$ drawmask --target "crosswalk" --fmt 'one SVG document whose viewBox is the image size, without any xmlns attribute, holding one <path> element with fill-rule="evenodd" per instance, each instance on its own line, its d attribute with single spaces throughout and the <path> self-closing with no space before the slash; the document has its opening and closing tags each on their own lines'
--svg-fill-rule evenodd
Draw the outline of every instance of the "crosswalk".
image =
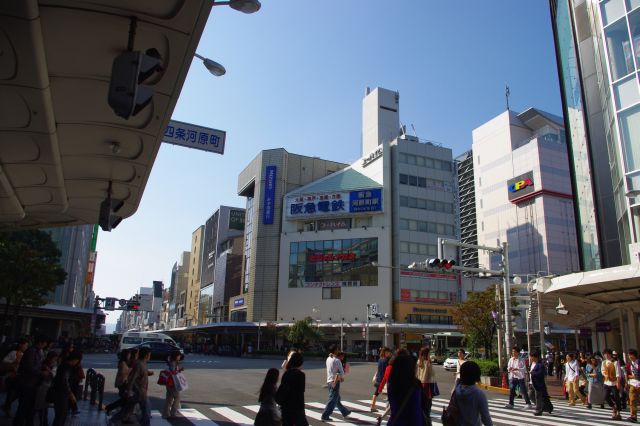
<svg viewBox="0 0 640 426">
<path fill-rule="evenodd" d="M 582 406 L 570 406 L 564 401 L 553 401 L 554 409 L 552 414 L 545 413 L 541 416 L 534 416 L 534 410 L 526 409 L 521 400 L 517 400 L 515 408 L 509 409 L 504 407 L 508 400 L 503 398 L 489 400 L 489 408 L 494 425 L 517 426 L 527 425 L 536 426 L 552 425 L 557 426 L 575 426 L 620 425 L 619 421 L 610 420 L 611 413 L 609 409 L 594 408 L 590 410 Z M 184 419 L 197 426 L 244 426 L 253 425 L 253 420 L 259 409 L 259 405 L 246 405 L 242 406 L 222 406 L 210 407 L 207 412 L 197 410 L 193 408 L 185 408 L 180 410 L 180 414 Z M 370 424 L 376 424 L 376 415 L 383 412 L 385 404 L 378 401 L 379 413 L 370 413 L 368 400 L 342 401 L 342 403 L 353 412 L 348 419 L 343 419 L 336 410 L 330 422 L 321 422 L 321 414 L 324 408 L 324 402 L 306 402 L 306 415 L 311 425 L 348 426 L 354 426 Z M 442 425 L 440 418 L 443 409 L 448 403 L 448 399 L 439 397 L 433 400 L 432 421 L 433 425 Z M 155 411 L 152 415 L 152 426 L 172 426 L 170 422 L 161 418 L 159 412 Z M 628 411 L 622 414 L 628 415 Z M 381 422 L 385 425 L 386 421 Z"/>
</svg>

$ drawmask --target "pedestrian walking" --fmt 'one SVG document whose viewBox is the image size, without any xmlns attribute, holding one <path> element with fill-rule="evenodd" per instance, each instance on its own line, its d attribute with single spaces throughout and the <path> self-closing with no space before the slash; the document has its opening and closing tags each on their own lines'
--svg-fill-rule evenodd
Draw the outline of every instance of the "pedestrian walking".
<svg viewBox="0 0 640 426">
<path fill-rule="evenodd" d="M 540 352 L 536 350 L 530 354 L 530 370 L 531 382 L 535 392 L 536 405 L 534 415 L 537 416 L 541 416 L 544 410 L 550 413 L 554 410 L 547 391 L 545 380 L 545 370 L 542 362 L 540 359 Z"/>
<path fill-rule="evenodd" d="M 287 368 L 288 363 L 293 353 L 296 353 L 297 351 L 296 349 L 292 349 L 288 352 L 287 356 L 283 362 L 281 366 L 281 368 L 286 370 Z"/>
<path fill-rule="evenodd" d="M 465 353 L 464 349 L 460 348 L 457 354 L 458 358 L 456 364 L 456 377 L 454 386 L 454 390 L 455 390 L 455 386 L 460 382 L 460 370 L 462 365 L 464 364 L 465 360 L 466 353 Z"/>
<path fill-rule="evenodd" d="M 432 401 L 434 397 L 439 395 L 439 391 L 437 385 L 435 373 L 430 358 L 430 351 L 428 347 L 423 347 L 420 351 L 416 371 L 416 376 L 419 381 L 423 391 L 423 401 L 422 403 L 425 420 L 425 425 L 431 425 L 431 417 Z"/>
<path fill-rule="evenodd" d="M 53 383 L 54 375 L 54 370 L 57 365 L 57 360 L 58 356 L 55 351 L 48 352 L 42 365 L 40 380 L 38 385 L 34 407 L 38 416 L 37 422 L 38 426 L 49 426 L 48 416 L 49 406 L 50 405 L 47 399 L 48 392 Z"/>
<path fill-rule="evenodd" d="M 71 402 L 70 407 L 73 415 L 77 415 L 79 411 L 77 403 L 77 400 L 81 400 L 82 396 L 82 383 L 85 378 L 85 374 L 82 365 L 81 366 L 83 356 L 81 351 L 79 349 L 73 351 L 79 358 L 79 362 L 73 366 L 70 383 L 71 383 L 71 389 L 75 396 L 75 400 Z"/>
<path fill-rule="evenodd" d="M 510 393 L 509 402 L 504 408 L 512 409 L 514 406 L 514 401 L 516 394 L 516 389 L 520 389 L 526 404 L 527 409 L 533 409 L 527 390 L 526 392 L 525 382 L 526 368 L 524 360 L 519 357 L 519 353 L 517 349 L 513 348 L 512 351 L 512 356 L 508 362 L 507 368 L 510 384 Z"/>
<path fill-rule="evenodd" d="M 460 377 L 460 381 L 455 388 L 453 397 L 455 400 L 460 416 L 458 426 L 476 426 L 481 422 L 484 426 L 489 426 L 493 425 L 486 396 L 475 384 L 480 380 L 481 370 L 477 363 L 473 361 L 468 361 L 461 365 Z M 540 363 L 540 368 L 544 375 L 544 369 L 542 363 Z"/>
<path fill-rule="evenodd" d="M 80 362 L 81 357 L 80 353 L 75 351 L 68 354 L 63 362 L 58 368 L 52 386 L 52 390 L 55 418 L 54 416 L 53 426 L 64 426 L 69 412 L 70 404 L 77 402 L 72 388 L 73 372 L 74 367 Z"/>
<path fill-rule="evenodd" d="M 19 398 L 18 399 L 18 408 L 13 422 L 13 426 L 31 426 L 34 420 L 35 414 L 34 404 L 44 356 L 43 348 L 48 344 L 48 339 L 39 335 L 35 340 L 34 344 L 26 350 L 20 362 L 16 378 L 18 385 Z"/>
<path fill-rule="evenodd" d="M 11 407 L 13 403 L 19 396 L 19 387 L 16 379 L 19 366 L 24 353 L 28 347 L 28 341 L 25 339 L 20 339 L 15 349 L 10 351 L 2 360 L 2 373 L 5 374 L 5 386 L 6 394 L 3 409 L 6 415 L 10 417 L 11 411 Z"/>
<path fill-rule="evenodd" d="M 254 422 L 254 426 L 278 426 L 282 425 L 282 418 L 280 410 L 275 401 L 275 397 L 279 375 L 279 370 L 275 368 L 270 368 L 267 372 L 259 394 L 258 400 L 260 404 L 260 407 Z"/>
<path fill-rule="evenodd" d="M 335 408 L 338 408 L 343 418 L 347 419 L 352 412 L 342 405 L 340 397 L 340 389 L 341 383 L 344 379 L 344 372 L 341 361 L 336 357 L 337 347 L 334 343 L 329 348 L 329 354 L 326 360 L 326 366 L 328 390 L 328 401 L 320 419 L 326 421 L 330 421 L 330 416 Z"/>
<path fill-rule="evenodd" d="M 416 368 L 416 363 L 415 358 L 407 353 L 403 353 L 395 357 L 388 381 L 388 394 L 390 410 L 389 425 L 416 426 L 424 426 L 424 419 L 422 409 L 422 390 L 420 382 L 415 376 Z"/>
<path fill-rule="evenodd" d="M 561 368 L 562 364 L 561 357 L 560 353 L 556 351 L 554 355 L 554 360 L 553 365 L 556 377 L 556 379 L 560 379 L 562 373 Z"/>
<path fill-rule="evenodd" d="M 388 382 L 392 369 L 393 363 L 397 356 L 402 355 L 410 355 L 406 349 L 398 348 L 396 352 L 390 359 L 386 368 L 382 379 L 378 387 L 377 392 L 379 393 L 383 393 L 384 389 Z M 390 412 L 390 404 L 388 403 L 383 413 L 376 418 L 378 426 L 380 426 L 382 421 Z"/>
<path fill-rule="evenodd" d="M 308 422 L 306 418 L 305 411 L 304 395 L 305 389 L 305 374 L 301 370 L 303 363 L 303 355 L 295 351 L 290 357 L 287 364 L 287 369 L 282 377 L 280 385 L 276 392 L 275 400 L 280 405 L 282 414 L 282 426 L 308 426 Z"/>
<path fill-rule="evenodd" d="M 166 385 L 166 392 L 165 403 L 162 417 L 166 419 L 176 417 L 179 409 L 181 409 L 180 398 L 180 391 L 176 388 L 174 380 L 170 380 Z M 167 361 L 168 369 L 172 376 L 185 370 L 180 365 L 181 352 L 175 351 L 170 354 Z"/>
<path fill-rule="evenodd" d="M 123 406 L 126 402 L 126 388 L 128 377 L 130 370 L 129 366 L 130 356 L 130 350 L 124 349 L 120 352 L 119 357 L 118 368 L 114 384 L 118 391 L 119 398 L 115 401 L 107 405 L 105 409 L 107 416 L 114 410 Z"/>
<path fill-rule="evenodd" d="M 638 353 L 636 349 L 628 349 L 628 357 L 629 361 L 626 366 L 626 373 L 629 389 L 629 399 L 630 417 L 626 420 L 635 423 L 637 422 L 637 405 L 640 392 L 640 362 L 638 358 Z"/>
<path fill-rule="evenodd" d="M 621 409 L 618 388 L 620 386 L 617 373 L 619 369 L 617 362 L 612 360 L 612 350 L 607 348 L 603 352 L 604 358 L 601 369 L 604 381 L 605 400 L 612 409 L 612 420 L 621 420 L 620 409 Z"/>
<path fill-rule="evenodd" d="M 584 397 L 580 394 L 579 389 L 580 370 L 580 366 L 578 361 L 573 353 L 569 353 L 566 357 L 565 368 L 565 386 L 569 395 L 569 406 L 575 406 L 576 399 L 582 399 L 582 402 L 585 403 Z"/>
<path fill-rule="evenodd" d="M 389 363 L 390 356 L 390 351 L 388 347 L 382 347 L 380 351 L 380 355 L 377 363 L 377 367 L 376 372 L 373 377 L 374 394 L 372 396 L 370 411 L 373 412 L 377 412 L 376 402 L 379 394 L 378 390 L 386 369 Z"/>
<path fill-rule="evenodd" d="M 138 359 L 133 368 L 130 374 L 127 386 L 127 396 L 132 399 L 135 403 L 139 404 L 141 415 L 139 422 L 141 426 L 150 426 L 150 406 L 148 396 L 148 377 L 154 373 L 148 371 L 147 364 L 152 353 L 148 347 L 142 347 L 138 353 Z"/>
<path fill-rule="evenodd" d="M 604 396 L 603 377 L 601 371 L 601 367 L 596 356 L 591 356 L 585 368 L 585 372 L 588 384 L 587 393 L 587 408 L 591 410 L 593 405 L 600 405 L 601 408 L 604 408 Z"/>
</svg>

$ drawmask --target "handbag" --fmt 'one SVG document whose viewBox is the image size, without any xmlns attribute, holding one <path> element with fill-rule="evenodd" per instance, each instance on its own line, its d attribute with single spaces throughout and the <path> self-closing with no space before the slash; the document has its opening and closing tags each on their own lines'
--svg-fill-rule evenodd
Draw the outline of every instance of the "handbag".
<svg viewBox="0 0 640 426">
<path fill-rule="evenodd" d="M 180 372 L 177 373 L 173 375 L 173 380 L 175 388 L 179 393 L 188 389 L 188 383 L 185 376 Z"/>
<path fill-rule="evenodd" d="M 167 386 L 174 386 L 173 373 L 169 370 L 162 370 L 159 374 L 157 383 L 158 385 Z"/>
<path fill-rule="evenodd" d="M 445 426 L 456 426 L 459 424 L 460 416 L 459 408 L 457 402 L 455 388 L 453 393 L 446 408 L 443 408 L 443 413 L 441 417 L 442 424 Z"/>
</svg>

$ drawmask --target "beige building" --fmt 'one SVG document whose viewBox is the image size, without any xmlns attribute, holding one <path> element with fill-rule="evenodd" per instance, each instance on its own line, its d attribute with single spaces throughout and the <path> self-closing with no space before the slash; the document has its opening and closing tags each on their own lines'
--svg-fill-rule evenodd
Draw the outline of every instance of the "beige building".
<svg viewBox="0 0 640 426">
<path fill-rule="evenodd" d="M 282 210 L 284 194 L 344 168 L 348 165 L 313 157 L 291 154 L 284 149 L 280 148 L 261 151 L 254 159 L 238 176 L 238 194 L 246 198 L 245 226 L 241 286 L 241 295 L 230 298 L 230 321 L 240 321 L 277 320 L 277 301 L 280 241 L 283 214 Z"/>
<path fill-rule="evenodd" d="M 175 303 L 176 305 L 176 327 L 183 327 L 187 325 L 187 295 L 189 280 L 189 270 L 191 253 L 185 250 L 182 254 L 180 261 L 177 266 L 175 283 L 176 283 L 175 295 L 176 299 Z"/>
<path fill-rule="evenodd" d="M 192 234 L 190 262 L 188 268 L 188 283 L 186 293 L 186 309 L 185 320 L 187 325 L 197 325 L 201 282 L 201 265 L 204 229 L 204 226 L 200 225 Z"/>
</svg>

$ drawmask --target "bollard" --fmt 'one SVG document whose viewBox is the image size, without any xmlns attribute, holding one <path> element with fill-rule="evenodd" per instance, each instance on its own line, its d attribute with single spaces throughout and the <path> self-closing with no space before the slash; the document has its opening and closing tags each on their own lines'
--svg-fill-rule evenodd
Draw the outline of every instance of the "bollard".
<svg viewBox="0 0 640 426">
<path fill-rule="evenodd" d="M 87 400 L 88 395 L 88 391 L 90 384 L 95 376 L 96 375 L 96 371 L 91 368 L 87 370 L 87 371 L 85 379 L 83 396 L 82 400 Z"/>
<path fill-rule="evenodd" d="M 99 411 L 103 409 L 103 401 L 104 393 L 105 379 L 103 375 L 102 374 L 98 374 L 95 376 L 95 380 L 98 394 L 99 401 L 98 402 L 98 409 Z"/>
</svg>

